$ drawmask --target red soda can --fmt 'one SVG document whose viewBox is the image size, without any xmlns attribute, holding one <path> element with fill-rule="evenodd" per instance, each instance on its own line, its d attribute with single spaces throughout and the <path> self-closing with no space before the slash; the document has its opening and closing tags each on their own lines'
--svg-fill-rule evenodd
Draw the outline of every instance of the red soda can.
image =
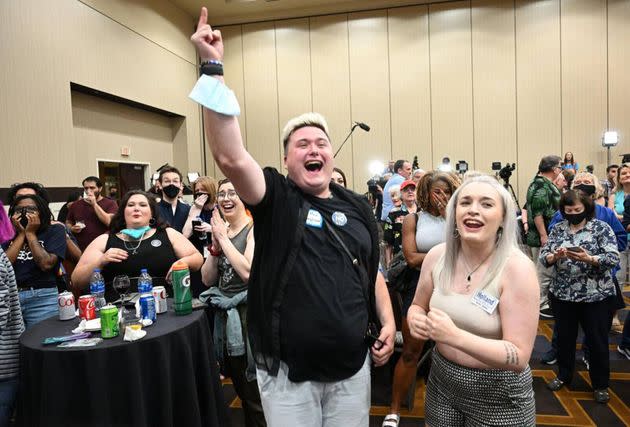
<svg viewBox="0 0 630 427">
<path fill-rule="evenodd" d="M 67 291 L 59 294 L 58 297 L 59 319 L 62 320 L 69 320 L 75 318 L 76 314 L 75 310 L 75 306 L 74 295 Z"/>
<path fill-rule="evenodd" d="M 84 295 L 79 298 L 79 314 L 81 318 L 87 320 L 91 320 L 96 318 L 95 299 L 94 295 Z"/>
</svg>

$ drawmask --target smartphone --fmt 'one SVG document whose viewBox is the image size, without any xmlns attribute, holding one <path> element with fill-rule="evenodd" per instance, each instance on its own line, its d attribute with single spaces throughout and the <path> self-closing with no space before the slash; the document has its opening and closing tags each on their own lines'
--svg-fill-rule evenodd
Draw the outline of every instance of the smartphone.
<svg viewBox="0 0 630 427">
<path fill-rule="evenodd" d="M 566 250 L 570 252 L 581 252 L 582 250 L 582 248 L 578 246 L 572 246 L 570 247 L 566 247 Z"/>
<path fill-rule="evenodd" d="M 201 221 L 199 220 L 193 220 L 192 223 L 193 228 L 201 225 Z"/>
<path fill-rule="evenodd" d="M 26 209 L 22 209 L 21 212 L 19 220 L 20 225 L 24 228 L 26 228 L 28 224 L 28 220 L 27 213 Z"/>
</svg>

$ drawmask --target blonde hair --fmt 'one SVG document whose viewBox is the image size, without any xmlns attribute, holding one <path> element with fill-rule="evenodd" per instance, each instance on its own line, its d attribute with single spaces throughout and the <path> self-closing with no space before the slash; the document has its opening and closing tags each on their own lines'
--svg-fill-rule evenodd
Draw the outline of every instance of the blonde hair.
<svg viewBox="0 0 630 427">
<path fill-rule="evenodd" d="M 588 172 L 578 172 L 574 177 L 571 186 L 572 190 L 575 185 L 575 181 L 581 178 L 589 178 L 595 187 L 594 199 L 598 199 L 604 196 L 604 190 L 599 180 L 592 174 Z"/>
<path fill-rule="evenodd" d="M 401 194 L 400 185 L 392 185 L 388 190 L 388 192 L 391 198 L 393 198 L 395 197 L 399 199 L 401 198 Z"/>
<path fill-rule="evenodd" d="M 330 140 L 327 122 L 321 114 L 313 112 L 308 112 L 289 120 L 283 128 L 281 139 L 284 147 L 284 153 L 286 156 L 289 139 L 292 133 L 301 128 L 310 126 L 319 128 L 324 132 L 329 140 Z"/>
<path fill-rule="evenodd" d="M 444 293 L 449 293 L 452 286 L 456 263 L 461 252 L 461 240 L 456 232 L 457 228 L 456 219 L 456 211 L 459 197 L 463 189 L 474 183 L 481 183 L 488 184 L 497 192 L 502 203 L 503 220 L 496 238 L 496 249 L 490 265 L 480 284 L 480 289 L 483 289 L 493 281 L 507 260 L 518 248 L 519 237 L 517 231 L 516 205 L 507 190 L 494 178 L 486 175 L 482 175 L 465 180 L 462 184 L 454 193 L 447 206 L 445 237 L 445 244 L 444 265 L 440 275 L 439 286 Z"/>
</svg>

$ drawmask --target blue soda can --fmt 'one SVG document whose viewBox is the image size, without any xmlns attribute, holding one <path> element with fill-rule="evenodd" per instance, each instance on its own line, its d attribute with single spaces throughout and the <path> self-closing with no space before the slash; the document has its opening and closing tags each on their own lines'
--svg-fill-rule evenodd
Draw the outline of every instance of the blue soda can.
<svg viewBox="0 0 630 427">
<path fill-rule="evenodd" d="M 156 314 L 155 304 L 155 300 L 152 294 L 142 294 L 139 301 L 140 302 L 141 314 L 142 319 L 149 319 L 153 322 L 156 322 L 157 317 Z"/>
</svg>

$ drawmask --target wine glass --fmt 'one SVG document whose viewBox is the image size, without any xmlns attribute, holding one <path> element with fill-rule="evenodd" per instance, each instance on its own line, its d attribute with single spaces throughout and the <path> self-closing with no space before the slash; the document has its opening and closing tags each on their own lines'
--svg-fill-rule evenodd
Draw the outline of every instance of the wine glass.
<svg viewBox="0 0 630 427">
<path fill-rule="evenodd" d="M 125 310 L 124 309 L 125 292 L 129 289 L 131 285 L 130 282 L 130 278 L 126 275 L 120 275 L 113 278 L 113 286 L 115 290 L 116 290 L 120 297 L 121 303 L 121 311 Z"/>
</svg>

